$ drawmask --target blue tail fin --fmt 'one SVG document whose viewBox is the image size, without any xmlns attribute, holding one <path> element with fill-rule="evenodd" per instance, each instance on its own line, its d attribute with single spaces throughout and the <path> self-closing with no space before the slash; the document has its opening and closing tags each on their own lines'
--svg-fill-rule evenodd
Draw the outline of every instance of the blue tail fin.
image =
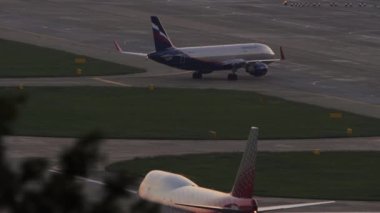
<svg viewBox="0 0 380 213">
<path fill-rule="evenodd" d="M 158 17 L 154 16 L 151 16 L 151 20 L 152 24 L 153 34 L 155 46 L 156 51 L 158 52 L 169 48 L 174 47 L 174 46 L 170 40 L 170 39 L 167 33 L 166 33 L 159 20 Z"/>
</svg>

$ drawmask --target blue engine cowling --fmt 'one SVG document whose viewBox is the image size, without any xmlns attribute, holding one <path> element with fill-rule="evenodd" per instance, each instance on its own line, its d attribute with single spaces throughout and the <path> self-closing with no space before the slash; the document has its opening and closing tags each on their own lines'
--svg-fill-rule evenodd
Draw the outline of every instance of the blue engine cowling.
<svg viewBox="0 0 380 213">
<path fill-rule="evenodd" d="M 268 71 L 268 65 L 267 65 L 263 63 L 258 62 L 256 63 L 252 63 L 247 65 L 246 68 L 246 72 L 247 72 L 252 75 L 256 77 L 264 76 Z"/>
</svg>

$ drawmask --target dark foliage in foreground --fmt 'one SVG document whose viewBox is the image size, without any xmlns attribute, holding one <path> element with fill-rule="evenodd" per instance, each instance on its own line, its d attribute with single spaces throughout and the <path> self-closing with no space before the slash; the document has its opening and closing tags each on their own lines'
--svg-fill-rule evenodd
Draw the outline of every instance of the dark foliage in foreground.
<svg viewBox="0 0 380 213">
<path fill-rule="evenodd" d="M 43 158 L 35 158 L 26 160 L 17 165 L 12 165 L 5 155 L 6 151 L 3 142 L 2 136 L 9 134 L 12 121 L 17 117 L 17 109 L 25 100 L 25 96 L 21 95 L 16 97 L 0 97 L 0 212 L 21 213 L 38 213 L 42 212 L 51 213 L 95 213 L 108 212 L 112 213 L 125 212 L 158 212 L 158 206 L 141 201 L 128 208 L 119 204 L 129 198 L 129 194 L 125 189 L 133 183 L 132 179 L 122 174 L 115 174 L 104 179 L 105 184 L 101 198 L 95 201 L 90 199 L 84 192 L 84 188 L 83 184 L 78 177 L 84 177 L 88 175 L 89 171 L 100 159 L 100 153 L 99 146 L 101 142 L 101 134 L 98 132 L 91 133 L 78 140 L 74 146 L 66 150 L 61 154 L 59 162 L 60 172 L 49 170 L 49 162 Z"/>
</svg>

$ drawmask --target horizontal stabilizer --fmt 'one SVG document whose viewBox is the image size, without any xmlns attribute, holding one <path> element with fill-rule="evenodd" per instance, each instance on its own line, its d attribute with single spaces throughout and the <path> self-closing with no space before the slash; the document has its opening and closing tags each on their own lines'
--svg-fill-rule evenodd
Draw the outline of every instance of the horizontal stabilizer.
<svg viewBox="0 0 380 213">
<path fill-rule="evenodd" d="M 326 202 L 321 202 L 305 203 L 299 204 L 281 205 L 277 206 L 261 207 L 258 208 L 258 212 L 266 212 L 279 210 L 295 208 L 305 207 L 310 206 L 321 205 L 335 203 L 335 201 L 324 201 Z"/>
<path fill-rule="evenodd" d="M 146 53 L 142 53 L 132 52 L 123 51 L 120 45 L 115 41 L 114 40 L 114 44 L 117 51 L 123 54 L 132 55 L 144 57 L 147 57 L 147 54 Z"/>
<path fill-rule="evenodd" d="M 176 205 L 188 207 L 198 208 L 199 209 L 210 210 L 222 213 L 242 213 L 247 212 L 238 209 L 234 209 L 222 207 L 213 206 L 203 205 L 196 205 L 186 204 L 176 203 Z"/>
</svg>

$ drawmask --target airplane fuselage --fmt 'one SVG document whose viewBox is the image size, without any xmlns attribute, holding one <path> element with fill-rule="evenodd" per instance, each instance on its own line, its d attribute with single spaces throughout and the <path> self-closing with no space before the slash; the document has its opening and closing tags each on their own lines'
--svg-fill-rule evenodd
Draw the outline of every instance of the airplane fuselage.
<svg viewBox="0 0 380 213">
<path fill-rule="evenodd" d="M 234 197 L 229 193 L 225 193 L 197 186 L 197 185 L 188 179 L 180 175 L 161 171 L 154 170 L 147 174 L 140 186 L 139 191 L 139 196 L 144 199 L 149 200 L 174 209 L 200 213 L 209 213 L 215 211 L 204 209 L 196 208 L 193 206 L 186 206 L 186 204 L 200 205 L 201 206 L 206 205 L 217 206 L 235 209 L 238 209 L 242 212 L 253 213 L 251 212 L 257 211 L 257 204 L 254 198 L 238 198 Z"/>
<path fill-rule="evenodd" d="M 138 192 L 139 197 L 145 200 L 161 205 L 161 209 L 165 212 L 186 213 L 253 213 L 264 212 L 309 206 L 333 203 L 333 201 L 319 202 L 299 204 L 281 205 L 276 206 L 258 207 L 257 201 L 253 198 L 254 192 L 254 184 L 256 173 L 256 169 L 258 130 L 256 127 L 251 127 L 251 129 L 246 147 L 241 160 L 238 171 L 236 175 L 234 183 L 230 193 L 226 193 L 206 188 L 201 187 L 197 185 L 189 179 L 181 175 L 163 171 L 157 170 L 150 171 L 145 177 L 141 183 Z"/>
<path fill-rule="evenodd" d="M 247 61 L 265 59 L 272 59 L 275 55 L 271 48 L 264 44 L 256 43 L 249 43 L 247 44 L 237 44 L 229 45 L 207 46 L 195 47 L 173 48 L 169 48 L 165 50 L 148 54 L 148 58 L 157 62 L 173 67 L 186 70 L 193 70 L 204 73 L 221 70 L 229 70 L 234 68 L 234 65 L 238 65 Z"/>
<path fill-rule="evenodd" d="M 116 49 L 121 53 L 147 57 L 152 60 L 165 65 L 179 69 L 195 71 L 193 73 L 193 79 L 202 79 L 202 75 L 208 73 L 221 70 L 231 70 L 227 77 L 230 80 L 237 80 L 237 76 L 236 72 L 241 68 L 244 68 L 247 73 L 256 77 L 260 77 L 266 75 L 268 71 L 268 64 L 285 59 L 282 49 L 280 46 L 281 59 L 276 59 L 274 53 L 271 48 L 264 44 L 258 43 L 233 44 L 227 45 L 190 47 L 178 48 L 174 46 L 164 28 L 156 16 L 152 16 L 151 18 L 155 51 L 149 54 L 123 51 L 119 44 L 115 41 Z"/>
</svg>

